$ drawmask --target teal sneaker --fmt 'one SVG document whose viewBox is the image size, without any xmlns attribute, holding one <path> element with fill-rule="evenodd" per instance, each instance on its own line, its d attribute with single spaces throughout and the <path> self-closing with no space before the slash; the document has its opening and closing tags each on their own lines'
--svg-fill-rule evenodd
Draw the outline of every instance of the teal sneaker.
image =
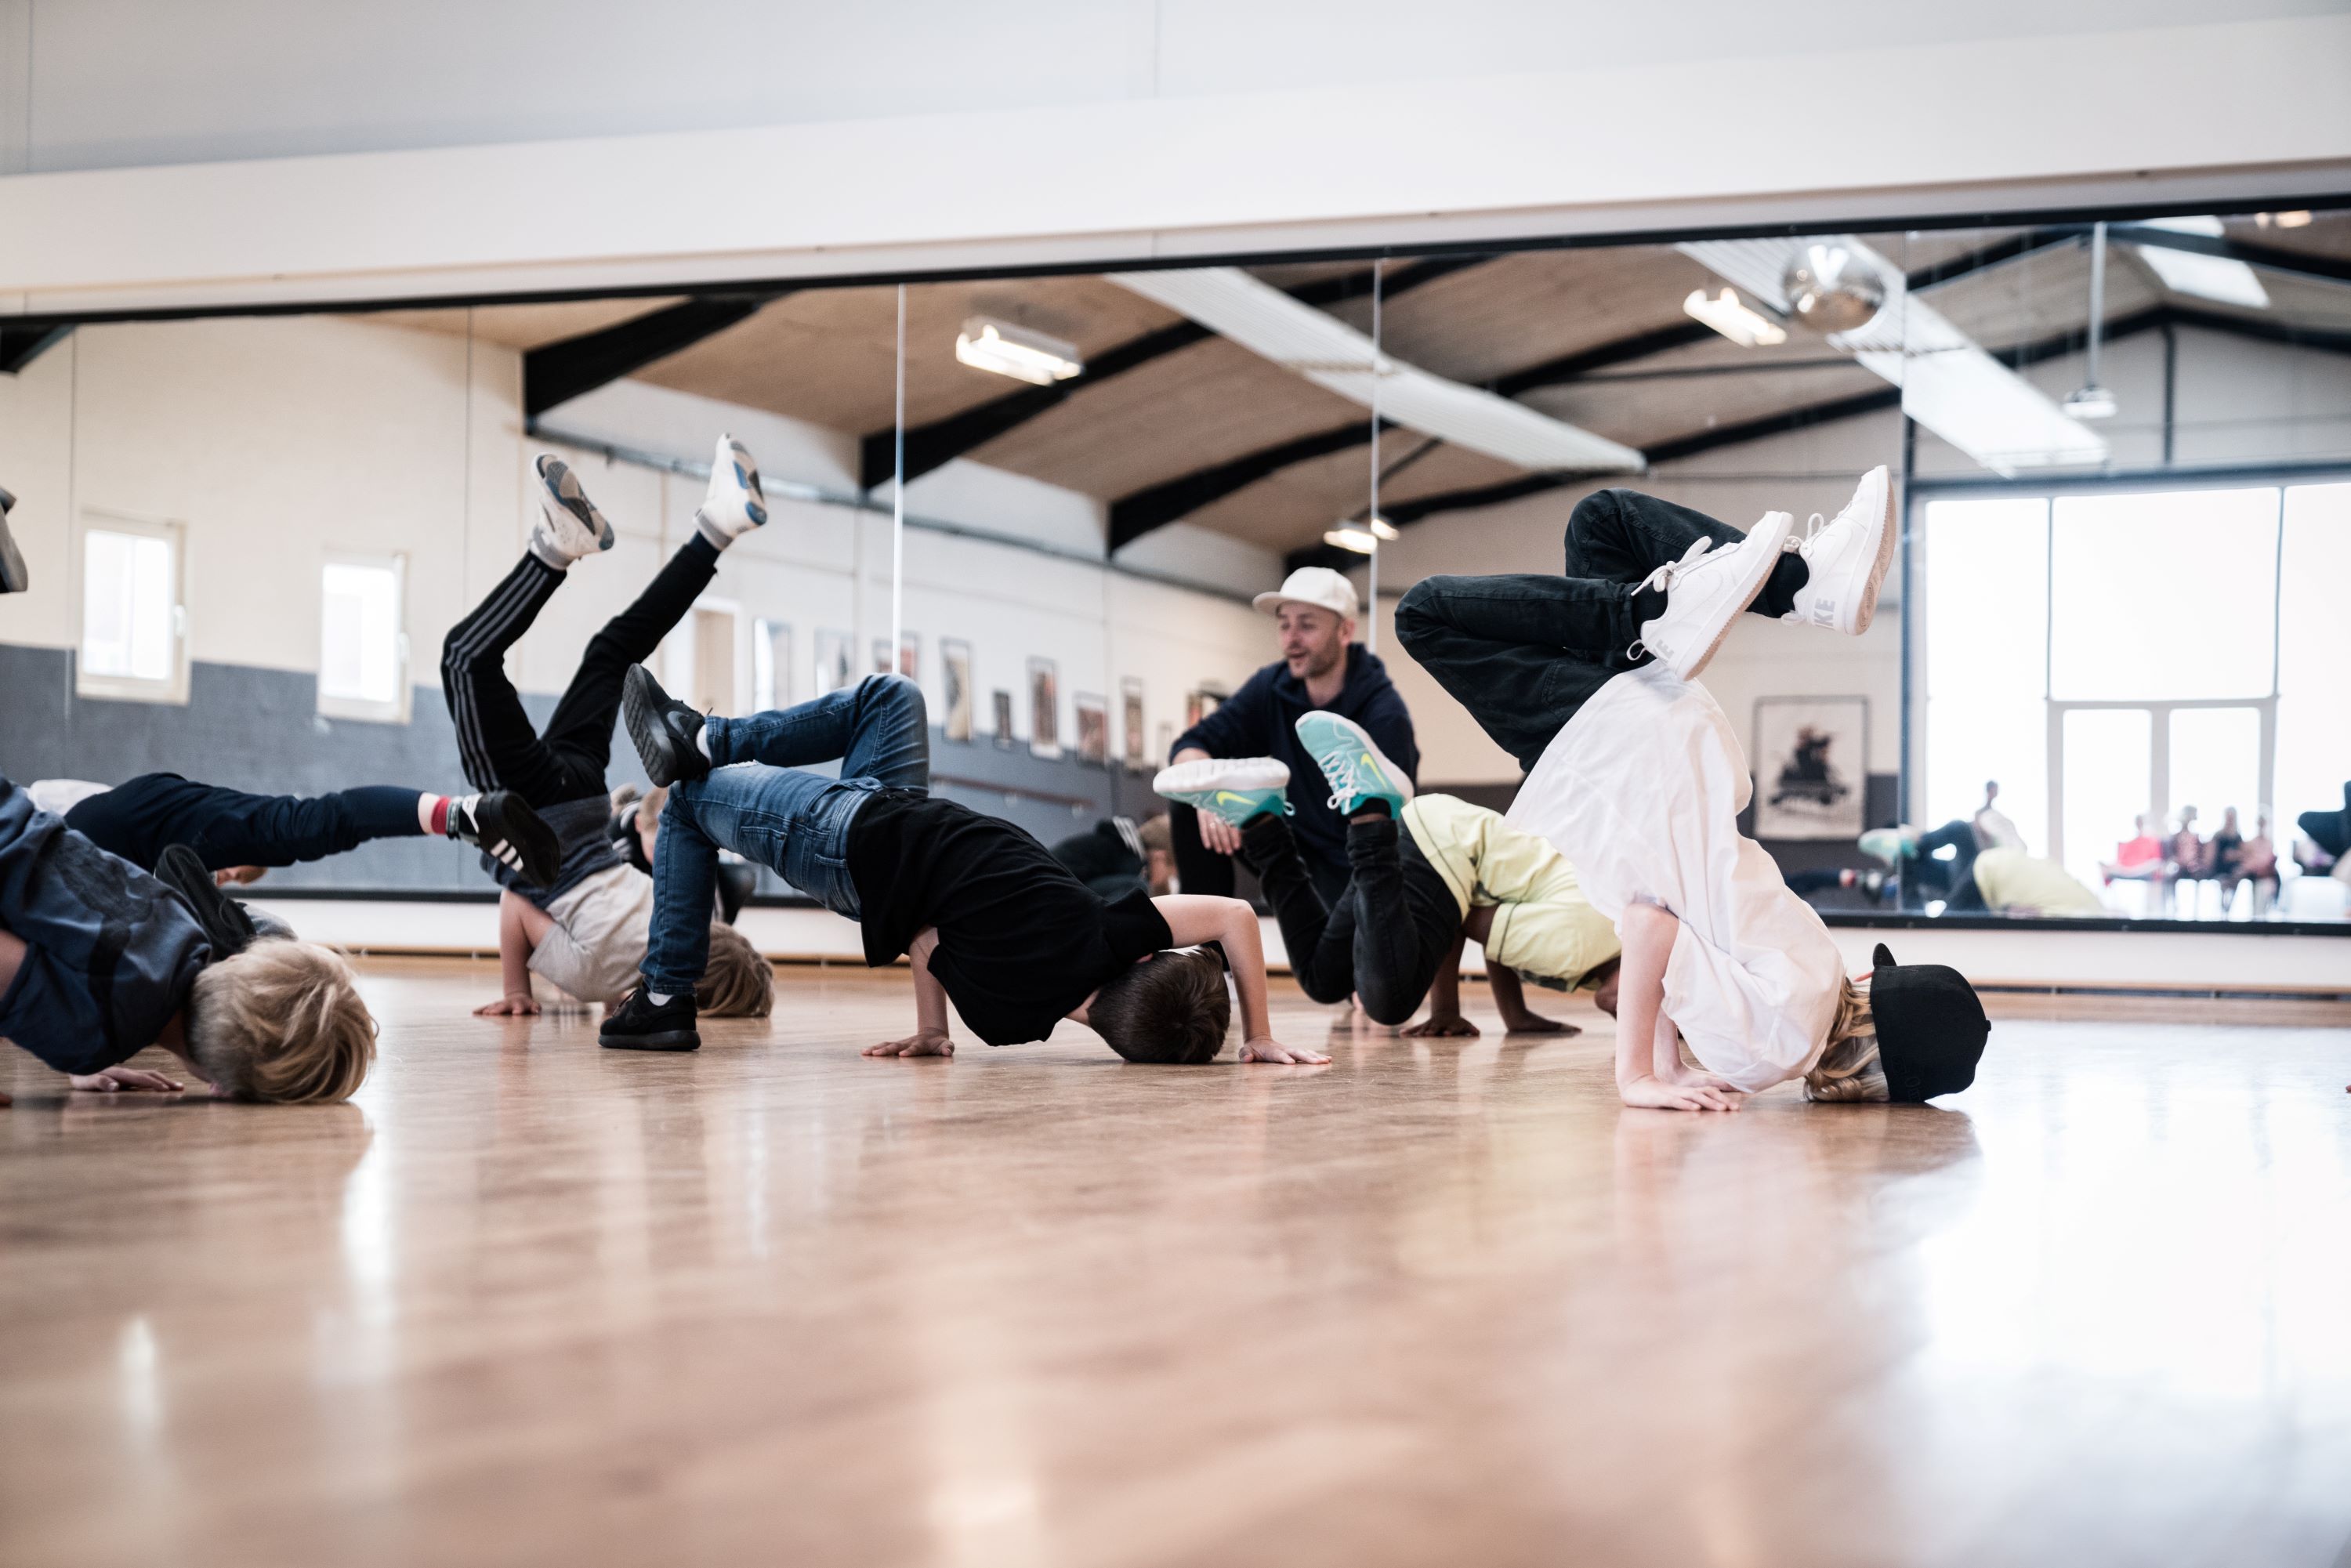
<svg viewBox="0 0 2351 1568">
<path fill-rule="evenodd" d="M 1883 862 L 1890 868 L 1898 868 L 1901 861 L 1915 854 L 1918 835 L 1915 829 L 1905 826 L 1900 828 L 1870 830 L 1860 835 L 1856 844 L 1861 852 Z"/>
<path fill-rule="evenodd" d="M 1270 758 L 1232 759 L 1211 758 L 1174 765 L 1161 770 L 1154 779 L 1153 789 L 1157 795 L 1217 817 L 1237 828 L 1265 813 L 1290 814 L 1287 793 L 1290 774 L 1286 764 Z"/>
<path fill-rule="evenodd" d="M 1403 807 L 1413 798 L 1413 786 L 1401 770 L 1381 753 L 1365 730 L 1353 721 L 1330 712 L 1316 711 L 1302 715 L 1294 727 L 1301 742 L 1314 758 L 1332 788 L 1331 806 L 1343 815 L 1351 813 L 1369 800 L 1385 800 L 1392 818 L 1400 819 Z"/>
</svg>

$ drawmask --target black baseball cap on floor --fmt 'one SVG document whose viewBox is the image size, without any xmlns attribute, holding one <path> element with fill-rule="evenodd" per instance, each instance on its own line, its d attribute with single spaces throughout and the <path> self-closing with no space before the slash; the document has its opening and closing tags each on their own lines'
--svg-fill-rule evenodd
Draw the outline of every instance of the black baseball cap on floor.
<svg viewBox="0 0 2351 1568">
<path fill-rule="evenodd" d="M 1890 1101 L 1916 1103 L 1970 1087 L 1989 1034 L 1989 1021 L 1973 987 L 1955 969 L 1942 965 L 1898 965 L 1882 942 L 1874 948 L 1870 1003 Z"/>
</svg>

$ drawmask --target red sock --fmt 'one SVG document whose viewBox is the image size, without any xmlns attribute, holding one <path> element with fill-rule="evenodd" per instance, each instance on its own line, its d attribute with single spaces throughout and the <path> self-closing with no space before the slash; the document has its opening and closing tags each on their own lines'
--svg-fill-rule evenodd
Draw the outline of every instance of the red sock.
<svg viewBox="0 0 2351 1568">
<path fill-rule="evenodd" d="M 447 831 L 447 821 L 452 802 L 451 798 L 444 796 L 434 797 L 430 818 L 432 834 L 445 835 Z"/>
</svg>

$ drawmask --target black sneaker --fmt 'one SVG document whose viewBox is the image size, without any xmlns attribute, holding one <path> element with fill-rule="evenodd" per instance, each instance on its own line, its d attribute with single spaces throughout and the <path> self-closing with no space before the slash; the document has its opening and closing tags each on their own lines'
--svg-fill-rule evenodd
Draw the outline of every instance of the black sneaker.
<svg viewBox="0 0 2351 1568">
<path fill-rule="evenodd" d="M 707 775 L 712 765 L 697 743 L 704 727 L 704 716 L 687 705 L 672 698 L 643 665 L 632 665 L 625 672 L 622 707 L 626 728 L 653 784 L 663 787 Z"/>
<path fill-rule="evenodd" d="M 0 488 L 0 592 L 23 592 L 29 589 L 29 574 L 26 565 L 14 539 L 7 523 L 7 515 L 16 497 L 4 488 Z"/>
<path fill-rule="evenodd" d="M 562 861 L 558 834 L 514 792 L 502 789 L 451 800 L 447 821 L 447 837 L 477 846 L 492 859 L 519 873 L 528 883 L 542 888 L 553 885 Z"/>
<path fill-rule="evenodd" d="M 653 1004 L 642 985 L 630 994 L 620 1011 L 604 1021 L 600 1031 L 600 1045 L 611 1049 L 670 1051 L 685 1051 L 698 1049 L 700 1041 L 695 1027 L 695 1002 L 690 991 L 674 997 L 664 1006 Z"/>
</svg>

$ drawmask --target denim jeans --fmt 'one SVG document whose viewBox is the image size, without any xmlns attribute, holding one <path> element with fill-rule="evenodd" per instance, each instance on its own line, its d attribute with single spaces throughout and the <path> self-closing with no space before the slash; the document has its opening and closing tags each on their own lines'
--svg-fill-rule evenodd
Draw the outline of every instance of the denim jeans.
<svg viewBox="0 0 2351 1568">
<path fill-rule="evenodd" d="M 1478 720 L 1486 732 L 1530 770 L 1566 721 L 1609 679 L 1641 662 L 1627 653 L 1639 634 L 1635 596 L 1642 582 L 1660 566 L 1679 559 L 1700 537 L 1734 547 L 1744 533 L 1699 512 L 1621 487 L 1589 495 L 1573 508 L 1564 541 L 1564 573 L 1429 577 L 1406 592 L 1395 613 L 1396 634 L 1408 652 Z M 1773 617 L 1788 612 L 1807 574 L 1800 557 L 1783 555 L 1751 609 Z"/>
<path fill-rule="evenodd" d="M 796 888 L 842 916 L 860 918 L 860 900 L 846 864 L 851 822 L 874 790 L 887 787 L 928 789 L 927 714 L 919 686 L 901 675 L 878 675 L 805 705 L 735 720 L 713 716 L 705 721 L 712 772 L 673 787 L 662 817 L 654 856 L 655 909 L 643 974 L 649 989 L 666 995 L 692 992 L 706 964 L 718 850 L 728 849 L 778 873 Z M 804 770 L 838 760 L 838 779 Z"/>
</svg>

